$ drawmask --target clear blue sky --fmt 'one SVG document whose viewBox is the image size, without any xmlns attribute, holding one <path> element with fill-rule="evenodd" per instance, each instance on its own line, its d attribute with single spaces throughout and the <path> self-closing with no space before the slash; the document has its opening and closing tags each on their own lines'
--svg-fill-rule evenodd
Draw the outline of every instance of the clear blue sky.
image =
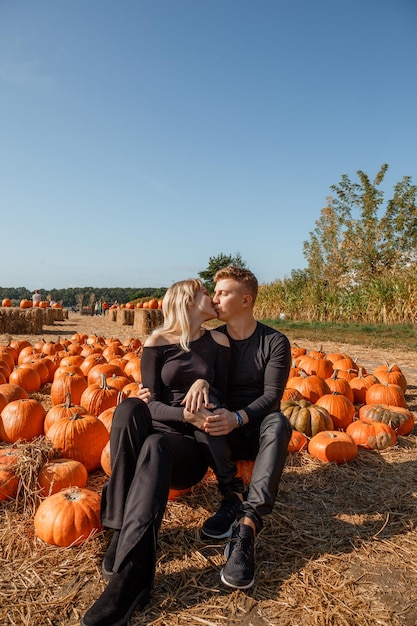
<svg viewBox="0 0 417 626">
<path fill-rule="evenodd" d="M 52 289 L 73 286 L 168 287 L 173 281 L 193 276 L 206 268 L 210 256 L 239 253 L 262 282 L 271 282 L 306 266 L 302 243 L 308 239 L 332 186 L 345 174 L 356 180 L 356 170 L 363 170 L 373 178 L 383 163 L 390 164 L 384 187 L 387 200 L 395 183 L 408 174 L 417 183 L 417 1 L 411 0 L 0 0 L 0 157 L 1 247 L 0 286 Z"/>
</svg>

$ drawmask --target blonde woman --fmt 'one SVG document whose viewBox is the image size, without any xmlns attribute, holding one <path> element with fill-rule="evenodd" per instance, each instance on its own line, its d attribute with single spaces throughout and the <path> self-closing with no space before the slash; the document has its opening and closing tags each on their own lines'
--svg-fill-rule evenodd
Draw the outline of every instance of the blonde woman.
<svg viewBox="0 0 417 626">
<path fill-rule="evenodd" d="M 112 475 L 103 490 L 101 520 L 104 527 L 115 531 L 103 560 L 102 573 L 110 581 L 106 589 L 81 620 L 82 626 L 114 626 L 126 623 L 136 607 L 142 608 L 148 603 L 154 575 L 156 558 L 156 537 L 166 506 L 169 488 L 183 489 L 198 483 L 207 471 L 209 458 L 218 477 L 220 489 L 224 497 L 232 500 L 234 509 L 230 517 L 234 523 L 241 500 L 237 495 L 243 491 L 243 483 L 235 476 L 236 466 L 231 462 L 226 437 L 208 435 L 203 429 L 204 418 L 212 413 L 201 404 L 213 407 L 223 404 L 227 387 L 230 358 L 229 340 L 222 332 L 204 330 L 202 323 L 217 316 L 212 301 L 199 279 L 190 279 L 173 284 L 168 290 L 163 300 L 164 325 L 153 333 L 145 343 L 142 356 L 142 378 L 144 386 L 152 390 L 148 405 L 138 398 L 129 398 L 118 405 L 114 414 L 110 438 Z M 188 391 L 198 378 L 209 382 L 203 397 Z"/>
</svg>

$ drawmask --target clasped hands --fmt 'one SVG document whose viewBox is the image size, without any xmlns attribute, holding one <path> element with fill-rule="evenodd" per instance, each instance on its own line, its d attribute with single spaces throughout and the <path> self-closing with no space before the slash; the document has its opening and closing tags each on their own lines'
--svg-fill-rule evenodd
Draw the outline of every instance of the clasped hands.
<svg viewBox="0 0 417 626">
<path fill-rule="evenodd" d="M 183 416 L 185 421 L 213 436 L 228 435 L 236 426 L 235 414 L 224 408 L 217 408 L 209 401 L 209 384 L 203 379 L 198 379 L 193 384 L 188 391 L 182 403 L 184 406 Z M 141 387 L 137 396 L 145 402 L 149 401 L 151 394 L 149 389 Z"/>
<path fill-rule="evenodd" d="M 184 406 L 184 420 L 189 423 L 211 435 L 215 436 L 226 435 L 232 431 L 236 426 L 235 418 L 233 413 L 224 408 L 217 408 L 209 401 L 209 386 L 206 380 L 202 379 L 197 379 L 189 389 L 182 403 Z"/>
</svg>

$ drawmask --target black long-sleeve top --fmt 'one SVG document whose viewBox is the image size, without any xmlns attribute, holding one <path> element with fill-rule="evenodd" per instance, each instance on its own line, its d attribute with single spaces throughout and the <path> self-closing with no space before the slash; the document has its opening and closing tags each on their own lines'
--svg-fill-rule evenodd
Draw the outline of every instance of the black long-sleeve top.
<svg viewBox="0 0 417 626">
<path fill-rule="evenodd" d="M 193 382 L 201 377 L 210 383 L 210 392 L 220 404 L 225 401 L 228 384 L 231 351 L 229 347 L 218 344 L 213 338 L 210 331 L 206 331 L 200 338 L 190 343 L 190 351 L 186 352 L 177 344 L 144 347 L 141 360 L 142 381 L 144 386 L 151 390 L 151 398 L 148 405 L 153 420 L 164 430 L 174 430 L 186 434 L 192 432 L 192 427 L 184 421 L 183 415 L 184 407 L 180 404 Z"/>
<path fill-rule="evenodd" d="M 226 334 L 230 341 L 231 351 L 232 352 L 226 406 L 230 410 L 245 410 L 249 419 L 249 424 L 259 422 L 269 413 L 279 409 L 282 396 L 288 377 L 291 364 L 291 356 L 290 343 L 287 337 L 278 331 L 257 321 L 256 329 L 252 335 L 246 339 L 240 340 L 233 339 L 228 333 L 226 324 L 215 329 Z"/>
</svg>

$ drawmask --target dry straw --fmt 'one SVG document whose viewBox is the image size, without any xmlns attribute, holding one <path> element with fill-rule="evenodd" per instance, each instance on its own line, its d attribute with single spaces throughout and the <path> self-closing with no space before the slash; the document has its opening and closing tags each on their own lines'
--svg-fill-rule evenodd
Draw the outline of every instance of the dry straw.
<svg viewBox="0 0 417 626">
<path fill-rule="evenodd" d="M 151 602 L 142 613 L 134 613 L 129 626 L 415 626 L 417 622 L 417 438 L 415 430 L 410 436 L 398 438 L 397 446 L 379 453 L 361 450 L 355 460 L 345 465 L 323 464 L 303 452 L 288 456 L 274 512 L 265 519 L 265 526 L 256 543 L 256 583 L 248 592 L 230 590 L 219 582 L 219 571 L 224 563 L 223 544 L 202 542 L 198 534 L 202 523 L 219 502 L 216 484 L 206 481 L 194 488 L 190 495 L 168 504 L 159 539 L 157 571 Z M 100 574 L 101 560 L 109 539 L 106 531 L 79 547 L 61 548 L 46 545 L 34 537 L 33 514 L 39 500 L 35 484 L 36 473 L 43 460 L 49 458 L 50 450 L 41 439 L 25 448 L 21 466 L 22 488 L 17 502 L 0 503 L 0 624 L 6 626 L 76 626 L 84 613 L 106 585 Z M 417 411 L 417 375 L 415 354 L 407 354 L 399 363 L 406 361 L 409 386 L 407 401 L 411 410 Z M 100 492 L 106 478 L 103 472 L 97 471 L 90 475 L 87 486 Z M 380 351 L 371 356 L 380 364 L 386 356 L 392 363 L 393 357 Z M 325 351 L 334 352 L 345 347 L 326 344 Z"/>
</svg>

